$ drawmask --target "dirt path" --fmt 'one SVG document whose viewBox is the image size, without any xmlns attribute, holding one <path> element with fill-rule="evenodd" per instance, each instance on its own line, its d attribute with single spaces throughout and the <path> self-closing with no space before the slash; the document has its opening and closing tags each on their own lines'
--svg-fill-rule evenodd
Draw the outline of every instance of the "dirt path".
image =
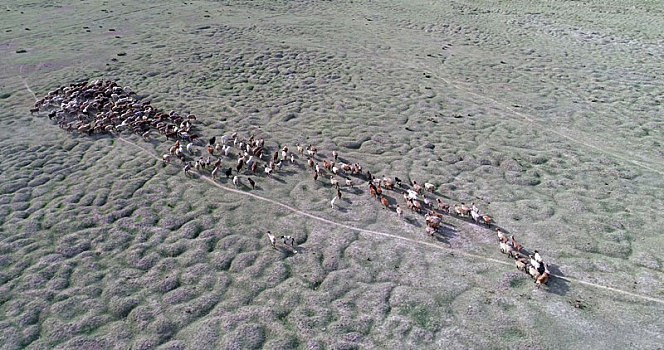
<svg viewBox="0 0 664 350">
<path fill-rule="evenodd" d="M 308 217 L 327 224 L 333 225 L 366 234 L 376 236 L 380 236 L 400 240 L 412 244 L 422 245 L 427 247 L 450 252 L 470 258 L 483 260 L 492 263 L 508 266 L 513 266 L 513 264 L 505 261 L 466 252 L 428 242 L 416 240 L 401 236 L 383 232 L 358 228 L 350 225 L 337 222 L 306 212 L 275 200 L 247 192 L 225 186 L 216 182 L 207 176 L 192 170 L 192 172 L 208 183 L 222 190 L 246 196 L 282 207 L 298 215 Z M 664 304 L 664 300 L 612 287 L 594 283 L 578 279 L 552 274 L 553 277 L 561 279 L 568 282 L 573 282 L 637 298 L 662 304 Z M 118 137 L 118 139 L 138 149 L 157 161 L 163 161 L 158 156 L 141 146 L 122 137 Z"/>
</svg>

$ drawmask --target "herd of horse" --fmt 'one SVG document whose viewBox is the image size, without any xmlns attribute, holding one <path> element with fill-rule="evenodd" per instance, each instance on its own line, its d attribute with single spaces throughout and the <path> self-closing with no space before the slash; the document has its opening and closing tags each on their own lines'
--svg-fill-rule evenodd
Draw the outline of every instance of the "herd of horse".
<svg viewBox="0 0 664 350">
<path fill-rule="evenodd" d="M 341 160 L 338 150 L 332 150 L 330 159 L 323 158 L 316 147 L 310 144 L 306 147 L 297 143 L 293 152 L 288 146 L 278 147 L 272 154 L 265 145 L 265 140 L 252 134 L 247 138 L 240 137 L 237 132 L 219 137 L 212 137 L 205 142 L 192 130 L 197 117 L 190 114 L 181 115 L 174 111 L 165 113 L 145 102 L 138 101 L 133 91 L 112 81 L 95 80 L 91 82 L 83 82 L 57 88 L 35 103 L 31 113 L 47 110 L 49 118 L 56 120 L 59 126 L 67 131 L 88 134 L 117 134 L 128 130 L 139 135 L 146 141 L 150 139 L 153 131 L 175 141 L 161 159 L 168 164 L 178 158 L 186 175 L 194 169 L 200 172 L 208 172 L 213 180 L 224 174 L 237 188 L 243 184 L 242 177 L 246 178 L 252 190 L 256 188 L 256 178 L 261 176 L 272 177 L 286 165 L 299 166 L 297 159 L 304 160 L 312 173 L 313 180 L 318 182 L 326 178 L 336 191 L 330 203 L 332 209 L 337 208 L 337 200 L 342 198 L 342 183 L 348 188 L 355 188 L 357 180 L 367 183 L 369 195 L 378 201 L 385 209 L 394 211 L 399 218 L 404 218 L 404 209 L 388 195 L 388 191 L 402 195 L 406 207 L 418 216 L 424 216 L 427 235 L 434 236 L 439 233 L 445 214 L 467 219 L 490 228 L 495 225 L 491 216 L 481 212 L 474 203 L 467 205 L 463 203 L 451 205 L 435 196 L 436 186 L 429 182 L 419 183 L 413 179 L 407 184 L 399 178 L 377 177 L 364 170 L 360 163 Z M 538 286 L 547 283 L 549 276 L 548 264 L 543 262 L 538 252 L 529 255 L 512 236 L 508 238 L 500 228 L 496 228 L 501 252 L 513 258 L 517 268 L 533 277 Z M 295 240 L 288 236 L 280 237 L 293 248 Z M 270 232 L 268 236 L 273 247 L 277 240 Z M 234 164 L 225 168 L 223 159 L 229 160 Z"/>
</svg>

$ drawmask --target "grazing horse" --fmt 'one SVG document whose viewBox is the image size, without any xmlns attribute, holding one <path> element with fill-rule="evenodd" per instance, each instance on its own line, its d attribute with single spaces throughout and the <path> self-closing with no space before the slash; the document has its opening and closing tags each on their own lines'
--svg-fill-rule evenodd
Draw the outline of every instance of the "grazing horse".
<svg viewBox="0 0 664 350">
<path fill-rule="evenodd" d="M 410 201 L 412 202 L 413 208 L 417 213 L 421 213 L 423 208 L 422 209 L 422 205 L 419 201 L 415 200 Z"/>
<path fill-rule="evenodd" d="M 493 220 L 490 216 L 486 215 L 482 215 L 481 214 L 479 223 L 484 223 L 487 227 L 491 227 Z"/>
<path fill-rule="evenodd" d="M 544 267 L 544 272 L 542 273 L 536 278 L 535 283 L 538 287 L 538 288 L 543 284 L 547 284 L 548 282 L 549 276 L 550 274 L 548 268 L 548 264 L 545 264 Z"/>
<path fill-rule="evenodd" d="M 393 190 L 394 188 L 394 182 L 390 179 L 384 176 L 382 178 L 382 185 L 387 189 Z"/>
<path fill-rule="evenodd" d="M 419 194 L 421 195 L 422 193 L 422 188 L 416 181 L 412 181 L 413 189 L 414 190 Z"/>
<path fill-rule="evenodd" d="M 470 213 L 472 218 L 475 223 L 479 223 L 480 219 L 480 214 L 475 210 L 471 210 Z"/>
<path fill-rule="evenodd" d="M 540 255 L 537 250 L 534 250 L 534 257 L 535 261 L 538 261 L 536 262 L 541 263 L 542 261 L 542 259 Z"/>
<path fill-rule="evenodd" d="M 511 257 L 516 257 L 518 253 L 516 251 L 510 244 L 503 242 L 501 242 L 500 245 L 500 251 L 505 254 L 506 254 Z"/>
<path fill-rule="evenodd" d="M 427 207 L 431 207 L 431 201 L 424 195 L 423 194 L 423 199 L 422 199 L 424 203 L 425 206 Z"/>
<path fill-rule="evenodd" d="M 530 260 L 530 265 L 531 265 L 537 269 L 539 270 L 540 266 L 540 263 L 536 260 L 535 259 L 532 254 L 528 256 Z"/>
<path fill-rule="evenodd" d="M 438 230 L 441 220 L 441 218 L 437 216 L 428 214 L 425 214 L 425 220 L 427 224 L 427 225 L 435 229 L 436 230 Z M 431 214 L 434 214 L 432 211 Z"/>
<path fill-rule="evenodd" d="M 283 242 L 284 245 L 289 246 L 290 246 L 294 253 L 297 253 L 297 249 L 296 251 L 294 247 L 295 240 L 292 236 L 288 235 L 282 235 L 281 238 Z"/>
<path fill-rule="evenodd" d="M 465 217 L 469 215 L 470 209 L 469 207 L 462 203 L 461 206 L 456 205 L 455 203 L 454 208 L 454 209 L 457 215 L 463 217 Z"/>
<path fill-rule="evenodd" d="M 241 157 L 240 159 L 238 159 L 236 167 L 236 172 L 239 173 L 244 163 L 244 161 Z"/>
<path fill-rule="evenodd" d="M 499 242 L 504 243 L 508 241 L 507 236 L 502 232 L 500 228 L 496 228 L 497 234 L 497 235 Z"/>
<path fill-rule="evenodd" d="M 526 268 L 528 264 L 528 260 L 523 257 L 518 255 L 514 257 L 515 261 L 515 265 L 517 269 L 521 271 L 526 272 Z"/>
<path fill-rule="evenodd" d="M 438 209 L 444 212 L 449 212 L 450 205 L 441 201 L 439 198 L 436 198 L 437 204 L 438 205 Z"/>
<path fill-rule="evenodd" d="M 527 265 L 526 269 L 526 273 L 532 277 L 532 278 L 536 279 L 539 275 L 537 268 L 531 265 Z"/>
<path fill-rule="evenodd" d="M 377 194 L 375 188 L 370 186 L 369 191 L 370 189 L 370 194 L 373 198 L 377 198 Z"/>
<path fill-rule="evenodd" d="M 272 247 L 272 248 L 276 248 L 276 238 L 268 229 L 267 233 L 270 243 Z"/>
<path fill-rule="evenodd" d="M 387 200 L 384 195 L 383 197 L 381 194 L 381 199 L 380 199 L 382 204 L 383 204 L 386 209 L 390 209 L 390 205 L 388 200 Z"/>
<path fill-rule="evenodd" d="M 522 245 L 521 245 L 515 240 L 514 235 L 511 235 L 510 238 L 512 244 L 516 251 L 519 252 L 522 250 Z"/>
</svg>

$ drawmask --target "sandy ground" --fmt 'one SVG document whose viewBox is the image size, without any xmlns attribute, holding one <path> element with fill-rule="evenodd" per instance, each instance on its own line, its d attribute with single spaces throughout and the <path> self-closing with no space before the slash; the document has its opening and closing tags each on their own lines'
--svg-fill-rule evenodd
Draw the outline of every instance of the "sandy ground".
<svg viewBox="0 0 664 350">
<path fill-rule="evenodd" d="M 664 243 L 662 235 L 664 204 L 664 122 L 661 104 L 664 93 L 664 6 L 658 1 L 440 1 L 157 2 L 65 1 L 58 7 L 20 0 L 0 6 L 0 348 L 289 349 L 535 348 L 656 349 L 664 345 Z M 271 149 L 300 142 L 317 144 L 324 159 L 336 148 L 344 160 L 361 162 L 371 173 L 436 183 L 436 196 L 453 203 L 474 202 L 529 249 L 538 249 L 559 277 L 540 290 L 498 250 L 493 232 L 458 218 L 446 217 L 444 233 L 435 239 L 425 236 L 423 218 L 409 213 L 403 222 L 370 198 L 364 188 L 345 189 L 337 210 L 328 205 L 334 193 L 326 181 L 314 182 L 301 157 L 273 178 L 257 177 L 258 189 L 251 191 L 242 175 L 241 194 L 224 189 L 228 181 L 186 177 L 177 166 L 165 166 L 155 158 L 171 146 L 159 137 L 147 143 L 133 135 L 94 138 L 65 133 L 43 116 L 27 112 L 35 98 L 58 86 L 96 78 L 111 79 L 130 86 L 161 109 L 196 113 L 202 134 L 257 133 Z M 280 245 L 272 250 L 264 231 L 295 236 L 298 254 Z M 404 203 L 398 194 L 388 193 L 393 203 Z"/>
</svg>

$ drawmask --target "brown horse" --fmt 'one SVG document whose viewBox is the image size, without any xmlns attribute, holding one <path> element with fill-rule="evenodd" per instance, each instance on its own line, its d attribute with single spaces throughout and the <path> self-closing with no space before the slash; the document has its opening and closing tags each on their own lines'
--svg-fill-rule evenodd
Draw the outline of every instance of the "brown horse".
<svg viewBox="0 0 664 350">
<path fill-rule="evenodd" d="M 388 200 L 387 200 L 384 195 L 383 197 L 381 194 L 381 199 L 380 199 L 382 204 L 383 204 L 386 209 L 390 209 L 390 205 Z"/>
</svg>

